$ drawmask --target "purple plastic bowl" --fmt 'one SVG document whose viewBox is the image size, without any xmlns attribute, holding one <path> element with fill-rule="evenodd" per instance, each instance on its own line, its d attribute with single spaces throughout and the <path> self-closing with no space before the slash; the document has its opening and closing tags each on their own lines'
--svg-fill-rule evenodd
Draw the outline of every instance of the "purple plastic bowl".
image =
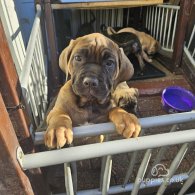
<svg viewBox="0 0 195 195">
<path fill-rule="evenodd" d="M 189 91 L 181 87 L 177 86 L 171 86 L 163 90 L 162 95 L 162 104 L 164 109 L 169 113 L 187 112 L 192 110 L 195 109 L 195 96 Z"/>
</svg>

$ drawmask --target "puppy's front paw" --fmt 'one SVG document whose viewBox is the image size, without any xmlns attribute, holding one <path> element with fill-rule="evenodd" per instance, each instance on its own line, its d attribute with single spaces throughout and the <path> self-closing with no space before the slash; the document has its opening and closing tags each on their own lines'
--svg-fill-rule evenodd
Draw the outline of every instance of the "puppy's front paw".
<svg viewBox="0 0 195 195">
<path fill-rule="evenodd" d="M 55 147 L 59 148 L 63 147 L 66 143 L 69 144 L 71 144 L 73 140 L 73 134 L 72 129 L 64 127 L 50 128 L 48 127 L 47 131 L 46 132 L 44 137 L 45 145 L 49 148 L 57 148 Z"/>
<path fill-rule="evenodd" d="M 141 130 L 141 127 L 139 122 L 136 116 L 133 114 L 128 113 L 124 110 L 120 108 L 116 107 L 110 111 L 109 116 L 110 120 L 115 124 L 117 132 L 122 135 L 126 138 L 134 137 L 138 137 L 139 134 Z"/>
</svg>

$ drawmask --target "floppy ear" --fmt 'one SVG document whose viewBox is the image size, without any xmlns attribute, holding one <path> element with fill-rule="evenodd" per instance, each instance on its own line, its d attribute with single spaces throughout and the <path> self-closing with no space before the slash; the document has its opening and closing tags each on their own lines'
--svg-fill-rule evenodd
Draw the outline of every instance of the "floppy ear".
<svg viewBox="0 0 195 195">
<path fill-rule="evenodd" d="M 118 84 L 124 81 L 128 81 L 133 75 L 134 73 L 134 69 L 132 64 L 125 54 L 124 53 L 123 49 L 121 48 L 119 48 L 119 66 L 118 73 L 115 80 L 114 85 L 114 90 Z"/>
<path fill-rule="evenodd" d="M 59 59 L 59 65 L 62 71 L 66 74 L 66 78 L 68 78 L 68 73 L 71 73 L 70 67 L 70 63 L 69 62 L 73 47 L 74 47 L 76 42 L 75 40 L 71 40 L 69 44 L 61 53 Z"/>
</svg>

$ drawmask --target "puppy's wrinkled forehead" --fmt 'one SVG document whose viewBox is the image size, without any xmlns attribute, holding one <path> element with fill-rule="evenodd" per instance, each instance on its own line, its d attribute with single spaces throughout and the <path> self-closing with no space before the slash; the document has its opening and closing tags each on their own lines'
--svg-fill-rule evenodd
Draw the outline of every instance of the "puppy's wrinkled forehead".
<svg viewBox="0 0 195 195">
<path fill-rule="evenodd" d="M 116 55 L 117 49 L 117 47 L 115 43 L 109 39 L 105 37 L 106 36 L 99 34 L 95 33 L 89 36 L 87 35 L 81 38 L 80 38 L 78 43 L 74 49 L 73 53 L 77 52 L 81 52 L 86 55 L 90 56 L 94 56 L 95 54 L 98 58 L 99 56 L 97 55 L 101 55 L 107 51 L 108 53 L 109 51 L 111 52 L 115 55 Z"/>
</svg>

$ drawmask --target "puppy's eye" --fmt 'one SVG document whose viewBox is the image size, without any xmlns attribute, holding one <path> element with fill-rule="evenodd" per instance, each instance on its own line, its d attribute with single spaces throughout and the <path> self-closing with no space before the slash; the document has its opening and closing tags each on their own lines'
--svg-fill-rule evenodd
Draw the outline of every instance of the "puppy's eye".
<svg viewBox="0 0 195 195">
<path fill-rule="evenodd" d="M 114 61 L 112 60 L 108 60 L 106 63 L 107 68 L 108 67 L 110 67 L 114 66 Z"/>
<path fill-rule="evenodd" d="M 74 59 L 77 61 L 81 61 L 82 60 L 81 56 L 77 55 L 73 57 L 75 58 Z"/>
</svg>

